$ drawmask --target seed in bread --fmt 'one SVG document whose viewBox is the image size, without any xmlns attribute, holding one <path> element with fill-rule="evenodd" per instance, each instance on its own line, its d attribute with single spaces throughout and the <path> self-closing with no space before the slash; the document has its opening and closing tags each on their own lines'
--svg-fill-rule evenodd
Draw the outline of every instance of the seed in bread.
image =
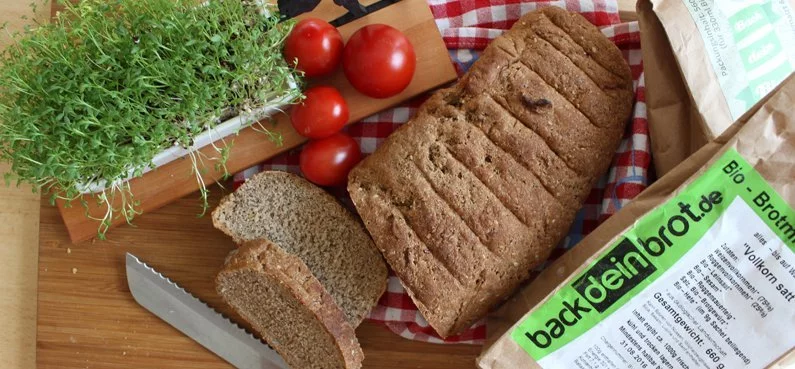
<svg viewBox="0 0 795 369">
<path fill-rule="evenodd" d="M 528 276 L 531 269 L 543 262 L 564 236 L 593 185 L 606 170 L 619 143 L 632 108 L 632 75 L 619 50 L 592 25 L 578 15 L 553 6 L 524 15 L 511 30 L 493 41 L 470 70 L 455 86 L 438 92 L 422 105 L 415 117 L 388 138 L 383 145 L 350 172 L 348 190 L 357 209 L 376 244 L 430 324 L 443 338 L 463 331 L 487 313 L 489 309 L 508 296 Z"/>
</svg>

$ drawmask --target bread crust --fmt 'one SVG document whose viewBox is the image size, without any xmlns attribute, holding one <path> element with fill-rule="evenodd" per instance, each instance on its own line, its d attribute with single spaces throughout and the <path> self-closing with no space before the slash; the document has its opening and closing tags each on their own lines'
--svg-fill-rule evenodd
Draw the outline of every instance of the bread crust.
<svg viewBox="0 0 795 369">
<path fill-rule="evenodd" d="M 324 332 L 316 332 L 316 334 L 326 334 L 331 336 L 336 344 L 335 352 L 339 355 L 338 359 L 346 369 L 360 369 L 364 356 L 354 331 L 342 312 L 325 289 L 299 258 L 286 252 L 276 245 L 266 240 L 247 241 L 237 250 L 232 251 L 227 259 L 223 268 L 216 278 L 216 289 L 226 302 L 230 303 L 223 290 L 224 280 L 233 277 L 236 272 L 244 270 L 260 273 L 270 279 L 279 281 L 281 287 L 289 291 L 291 295 L 319 321 L 324 328 Z M 294 353 L 290 352 L 276 340 L 271 339 L 272 335 L 256 323 L 247 311 L 243 311 L 234 305 L 230 304 L 235 311 L 249 321 L 260 336 L 264 338 L 292 367 L 297 367 L 294 363 Z"/>
<path fill-rule="evenodd" d="M 357 209 L 376 244 L 430 325 L 443 337 L 463 332 L 516 289 L 528 276 L 530 270 L 546 260 L 553 247 L 561 241 L 596 180 L 606 171 L 621 139 L 632 108 L 633 93 L 631 72 L 618 49 L 581 16 L 553 6 L 524 15 L 508 33 L 494 40 L 458 84 L 438 92 L 422 105 L 414 118 L 387 138 L 383 145 L 350 172 L 348 190 Z"/>
</svg>

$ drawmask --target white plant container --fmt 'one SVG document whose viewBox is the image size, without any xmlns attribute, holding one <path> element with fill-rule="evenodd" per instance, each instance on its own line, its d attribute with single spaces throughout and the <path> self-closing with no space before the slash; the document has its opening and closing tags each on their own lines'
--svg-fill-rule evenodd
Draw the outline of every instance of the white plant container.
<svg viewBox="0 0 795 369">
<path fill-rule="evenodd" d="M 266 105 L 248 112 L 242 113 L 219 124 L 195 137 L 193 145 L 187 148 L 179 146 L 174 146 L 159 153 L 152 160 L 153 165 L 142 169 L 142 173 L 144 174 L 188 155 L 221 139 L 237 133 L 257 121 L 263 119 L 281 111 L 284 106 L 289 104 L 298 88 L 297 83 L 291 79 L 288 83 L 291 92 L 280 98 L 275 99 Z M 104 192 L 109 187 L 105 180 L 101 181 L 85 183 L 79 187 L 82 194 L 96 194 Z M 135 169 L 130 169 L 127 177 L 114 183 L 115 186 L 133 179 Z"/>
</svg>

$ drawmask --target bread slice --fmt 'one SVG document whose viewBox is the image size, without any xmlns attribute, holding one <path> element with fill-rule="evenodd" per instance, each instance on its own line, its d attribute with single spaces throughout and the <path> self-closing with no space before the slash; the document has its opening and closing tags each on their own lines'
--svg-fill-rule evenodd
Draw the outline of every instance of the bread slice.
<svg viewBox="0 0 795 369">
<path fill-rule="evenodd" d="M 375 304 L 386 288 L 387 274 L 386 265 L 360 221 L 356 218 L 334 198 L 323 190 L 300 177 L 286 172 L 268 171 L 255 175 L 233 193 L 223 199 L 212 215 L 214 225 L 240 243 L 251 240 L 266 239 L 303 261 L 342 310 L 351 326 L 357 327 Z"/>
<path fill-rule="evenodd" d="M 353 329 L 332 298 L 300 259 L 267 240 L 249 241 L 231 253 L 216 280 L 216 289 L 220 296 L 239 314 L 284 358 L 291 368 L 300 369 L 361 369 L 363 354 Z"/>
<path fill-rule="evenodd" d="M 531 269 L 543 262 L 564 236 L 595 182 L 609 167 L 632 109 L 632 76 L 619 50 L 582 16 L 552 6 L 524 15 L 508 32 L 494 40 L 461 80 L 452 87 L 437 92 L 421 106 L 414 118 L 391 135 L 376 151 L 350 172 L 348 189 L 354 204 L 377 245 L 428 322 L 443 337 L 464 331 L 515 290 L 527 278 Z"/>
</svg>

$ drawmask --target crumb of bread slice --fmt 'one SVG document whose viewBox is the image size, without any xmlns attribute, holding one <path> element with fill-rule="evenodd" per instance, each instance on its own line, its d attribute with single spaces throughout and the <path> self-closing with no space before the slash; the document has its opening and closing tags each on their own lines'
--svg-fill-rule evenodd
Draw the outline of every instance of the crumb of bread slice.
<svg viewBox="0 0 795 369">
<path fill-rule="evenodd" d="M 240 243 L 250 240 L 267 239 L 291 254 L 301 259 L 342 310 L 353 327 L 357 327 L 377 302 L 385 290 L 387 277 L 386 265 L 365 228 L 355 216 L 324 190 L 293 174 L 277 171 L 265 171 L 254 176 L 233 193 L 224 198 L 212 214 L 214 225 Z"/>
<path fill-rule="evenodd" d="M 352 327 L 332 298 L 300 259 L 267 240 L 248 241 L 238 249 L 231 252 L 222 270 L 216 278 L 216 290 L 223 299 L 227 303 L 252 326 L 254 330 L 272 346 L 293 369 L 354 369 L 361 368 L 363 354 Z"/>
</svg>

